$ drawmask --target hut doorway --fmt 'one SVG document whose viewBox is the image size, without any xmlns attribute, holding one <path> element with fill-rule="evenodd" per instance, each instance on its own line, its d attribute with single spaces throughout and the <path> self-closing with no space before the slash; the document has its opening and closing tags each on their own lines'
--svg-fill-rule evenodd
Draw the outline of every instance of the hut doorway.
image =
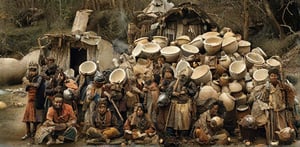
<svg viewBox="0 0 300 147">
<path fill-rule="evenodd" d="M 70 51 L 70 68 L 72 68 L 73 69 L 75 73 L 75 78 L 79 73 L 79 68 L 80 64 L 87 60 L 87 50 L 82 48 L 71 48 Z"/>
</svg>

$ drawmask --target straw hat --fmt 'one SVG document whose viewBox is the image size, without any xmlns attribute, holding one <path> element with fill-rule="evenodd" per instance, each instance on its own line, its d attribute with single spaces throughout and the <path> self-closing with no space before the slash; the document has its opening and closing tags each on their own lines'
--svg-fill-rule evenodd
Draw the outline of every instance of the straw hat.
<svg viewBox="0 0 300 147">
<path fill-rule="evenodd" d="M 91 31 L 83 33 L 83 36 L 81 37 L 81 41 L 89 45 L 98 45 L 101 40 L 101 37 L 100 36 L 96 36 L 98 35 L 94 32 Z"/>
<path fill-rule="evenodd" d="M 79 70 L 80 74 L 85 75 L 91 75 L 95 74 L 96 70 L 97 70 L 97 66 L 95 62 L 91 61 L 86 61 L 82 63 L 81 63 L 79 67 Z"/>
</svg>

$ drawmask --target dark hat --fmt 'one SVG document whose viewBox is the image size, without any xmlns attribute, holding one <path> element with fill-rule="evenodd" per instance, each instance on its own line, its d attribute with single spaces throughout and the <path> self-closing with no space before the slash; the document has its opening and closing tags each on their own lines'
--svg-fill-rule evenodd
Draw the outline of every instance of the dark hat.
<svg viewBox="0 0 300 147">
<path fill-rule="evenodd" d="M 147 111 L 142 103 L 136 103 L 135 106 L 135 111 L 139 108 L 141 108 L 145 114 L 146 112 L 147 114 Z"/>
<path fill-rule="evenodd" d="M 107 106 L 108 104 L 107 98 L 100 98 L 99 100 L 98 107 L 102 105 L 103 105 Z"/>
<path fill-rule="evenodd" d="M 105 78 L 103 74 L 99 74 L 101 75 L 95 75 L 94 80 L 94 82 L 101 83 L 105 83 Z"/>
<path fill-rule="evenodd" d="M 280 73 L 279 69 L 275 68 L 271 68 L 270 70 L 269 68 L 268 74 L 270 75 L 271 74 L 275 74 L 280 75 Z"/>
</svg>

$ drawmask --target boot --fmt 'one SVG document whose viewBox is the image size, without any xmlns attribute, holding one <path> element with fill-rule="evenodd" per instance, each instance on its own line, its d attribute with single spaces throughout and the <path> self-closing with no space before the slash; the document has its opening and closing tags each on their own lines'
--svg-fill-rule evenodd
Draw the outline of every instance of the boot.
<svg viewBox="0 0 300 147">
<path fill-rule="evenodd" d="M 30 127 L 30 123 L 28 122 L 26 122 L 26 134 L 20 139 L 25 140 L 31 137 Z"/>
<path fill-rule="evenodd" d="M 31 134 L 29 133 L 27 133 L 20 139 L 25 140 L 31 137 Z"/>
<path fill-rule="evenodd" d="M 53 136 L 49 135 L 47 137 L 48 141 L 47 141 L 46 145 L 51 145 L 56 143 L 52 137 Z"/>
</svg>

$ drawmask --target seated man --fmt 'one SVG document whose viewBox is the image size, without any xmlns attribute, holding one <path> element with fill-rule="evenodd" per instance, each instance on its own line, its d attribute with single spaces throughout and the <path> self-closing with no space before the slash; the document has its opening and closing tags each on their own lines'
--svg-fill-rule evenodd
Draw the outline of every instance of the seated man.
<svg viewBox="0 0 300 147">
<path fill-rule="evenodd" d="M 135 108 L 134 113 L 129 116 L 126 121 L 124 125 L 124 133 L 125 131 L 124 138 L 127 140 L 129 140 L 129 142 L 133 141 L 136 143 L 145 144 L 149 143 L 150 144 L 156 144 L 158 140 L 158 136 L 156 134 L 156 130 L 154 125 L 149 115 L 145 112 L 145 108 L 144 107 L 141 103 L 137 103 L 136 107 Z"/>
<path fill-rule="evenodd" d="M 99 142 L 105 141 L 107 144 L 110 143 L 110 139 L 117 137 L 120 135 L 120 131 L 118 129 L 120 125 L 119 126 L 118 121 L 116 117 L 108 108 L 108 103 L 106 98 L 101 98 L 97 106 L 97 107 L 96 111 L 92 114 L 92 118 L 91 127 L 88 128 L 86 133 L 89 139 L 87 141 L 88 144 L 95 144 Z"/>
<path fill-rule="evenodd" d="M 76 119 L 77 119 L 72 108 L 73 107 L 68 104 L 63 103 L 63 99 L 62 95 L 56 95 L 54 98 L 53 102 L 53 106 L 51 106 L 48 110 L 47 117 L 46 115 L 46 120 L 43 124 L 39 129 L 40 130 L 37 131 L 42 133 L 37 133 L 36 138 L 37 143 L 41 143 L 43 140 L 43 138 L 38 138 L 44 136 L 41 134 L 45 134 L 46 131 L 47 137 L 48 140 L 47 145 L 54 144 L 58 144 L 66 142 L 71 142 L 75 141 L 77 133 L 76 127 L 72 127 L 76 124 Z"/>
<path fill-rule="evenodd" d="M 217 116 L 218 109 L 219 107 L 218 102 L 214 102 L 209 106 L 209 110 L 208 110 L 201 114 L 199 119 L 198 119 L 194 125 L 193 133 L 194 139 L 195 137 L 199 144 L 213 144 L 224 145 L 228 143 L 228 133 L 225 129 L 221 128 L 223 127 L 223 119 Z"/>
</svg>

